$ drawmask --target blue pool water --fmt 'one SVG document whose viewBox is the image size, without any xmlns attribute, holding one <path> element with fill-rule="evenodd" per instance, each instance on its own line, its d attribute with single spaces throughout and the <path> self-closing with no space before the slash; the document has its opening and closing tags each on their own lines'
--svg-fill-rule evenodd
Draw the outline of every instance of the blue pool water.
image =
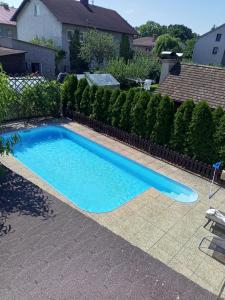
<svg viewBox="0 0 225 300">
<path fill-rule="evenodd" d="M 61 126 L 47 126 L 29 130 L 19 131 L 20 141 L 16 146 L 14 150 L 14 156 L 27 167 L 47 182 L 81 209 L 90 212 L 100 213 L 107 212 L 114 210 L 148 189 L 152 187 L 158 190 L 169 197 L 180 202 L 192 202 L 196 201 L 198 197 L 197 193 L 188 187 L 147 168 L 81 136 Z M 9 134 L 5 134 L 3 137 L 9 136 Z"/>
</svg>

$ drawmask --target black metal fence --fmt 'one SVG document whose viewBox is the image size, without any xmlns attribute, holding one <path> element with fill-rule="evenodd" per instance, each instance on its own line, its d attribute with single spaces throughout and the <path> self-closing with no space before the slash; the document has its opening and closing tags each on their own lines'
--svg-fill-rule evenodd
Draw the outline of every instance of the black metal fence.
<svg viewBox="0 0 225 300">
<path fill-rule="evenodd" d="M 97 132 L 107 135 L 129 145 L 138 149 L 146 153 L 156 157 L 164 160 L 172 164 L 180 167 L 191 172 L 195 173 L 208 179 L 212 179 L 214 171 L 212 166 L 202 162 L 176 152 L 170 149 L 166 146 L 159 145 L 135 135 L 122 130 L 103 123 L 89 118 L 81 114 L 75 112 L 71 112 L 66 115 L 73 120 L 83 125 L 85 125 L 91 128 Z M 221 185 L 225 185 L 223 181 L 220 179 L 221 171 L 217 171 L 215 181 Z"/>
</svg>

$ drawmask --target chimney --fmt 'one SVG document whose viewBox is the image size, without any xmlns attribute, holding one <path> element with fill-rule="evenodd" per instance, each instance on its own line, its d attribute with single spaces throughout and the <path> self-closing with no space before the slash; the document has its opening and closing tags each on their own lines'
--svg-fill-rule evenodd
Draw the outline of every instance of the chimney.
<svg viewBox="0 0 225 300">
<path fill-rule="evenodd" d="M 89 0 L 80 0 L 80 1 L 84 6 L 88 7 L 89 5 Z"/>
<path fill-rule="evenodd" d="M 169 51 L 163 51 L 160 56 L 160 60 L 162 64 L 161 70 L 160 81 L 159 83 L 161 83 L 166 79 L 169 74 L 169 73 L 173 67 L 177 64 L 181 64 L 180 63 L 182 59 L 183 53 L 177 53 Z"/>
</svg>

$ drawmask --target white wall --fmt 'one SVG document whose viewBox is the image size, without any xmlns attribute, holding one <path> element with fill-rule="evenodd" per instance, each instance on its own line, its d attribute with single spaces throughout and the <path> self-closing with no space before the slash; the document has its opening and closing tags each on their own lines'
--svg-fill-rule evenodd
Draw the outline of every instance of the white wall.
<svg viewBox="0 0 225 300">
<path fill-rule="evenodd" d="M 221 65 L 225 49 L 225 25 L 199 38 L 195 45 L 194 51 L 193 54 L 193 59 L 194 63 L 203 64 L 208 64 Z M 218 47 L 219 49 L 218 53 L 214 56 L 212 53 L 214 47 Z M 217 34 L 222 34 L 222 37 L 219 43 L 218 41 L 217 43 L 216 39 Z"/>
<path fill-rule="evenodd" d="M 41 1 L 37 0 L 30 0 L 26 5 L 19 15 L 17 19 L 17 34 L 19 40 L 30 41 L 37 36 L 40 38 L 43 37 L 53 40 L 57 46 L 62 47 L 62 25 Z M 36 3 L 39 7 L 39 15 L 34 17 L 34 6 Z"/>
</svg>

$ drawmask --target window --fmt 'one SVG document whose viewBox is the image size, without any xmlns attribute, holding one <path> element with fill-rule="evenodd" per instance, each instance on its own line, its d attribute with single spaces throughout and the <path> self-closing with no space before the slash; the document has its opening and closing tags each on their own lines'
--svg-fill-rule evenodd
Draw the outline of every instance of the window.
<svg viewBox="0 0 225 300">
<path fill-rule="evenodd" d="M 74 32 L 73 30 L 68 30 L 67 33 L 67 40 L 69 43 L 72 39 Z"/>
<path fill-rule="evenodd" d="M 212 53 L 214 55 L 216 55 L 218 52 L 219 48 L 218 47 L 214 47 Z"/>
<path fill-rule="evenodd" d="M 220 41 L 222 37 L 222 34 L 217 34 L 216 39 L 217 42 L 221 42 Z"/>
<path fill-rule="evenodd" d="M 40 14 L 40 12 L 39 5 L 35 4 L 34 5 L 34 16 L 39 16 Z"/>
</svg>

